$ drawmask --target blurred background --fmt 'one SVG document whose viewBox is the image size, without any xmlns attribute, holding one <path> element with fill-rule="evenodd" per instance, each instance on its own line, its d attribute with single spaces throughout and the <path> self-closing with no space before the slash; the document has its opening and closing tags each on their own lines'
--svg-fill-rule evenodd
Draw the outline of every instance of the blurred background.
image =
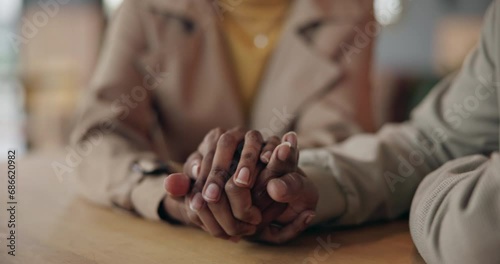
<svg viewBox="0 0 500 264">
<path fill-rule="evenodd" d="M 16 149 L 21 153 L 32 151 L 62 148 L 67 143 L 71 122 L 80 93 L 84 90 L 92 74 L 109 18 L 120 4 L 120 0 L 0 0 L 0 152 L 4 154 L 7 149 Z M 374 79 L 374 115 L 378 125 L 390 121 L 400 122 L 408 118 L 408 113 L 425 95 L 440 78 L 459 67 L 466 54 L 478 39 L 482 17 L 491 0 L 375 0 L 375 15 L 383 29 L 377 40 Z"/>
</svg>

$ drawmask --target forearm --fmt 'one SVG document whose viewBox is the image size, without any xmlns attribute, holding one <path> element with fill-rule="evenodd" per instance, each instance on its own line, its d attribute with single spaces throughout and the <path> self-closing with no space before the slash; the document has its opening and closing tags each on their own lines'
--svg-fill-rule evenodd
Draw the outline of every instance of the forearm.
<svg viewBox="0 0 500 264">
<path fill-rule="evenodd" d="M 134 170 L 133 166 L 137 161 L 144 160 L 157 160 L 157 155 L 146 147 L 141 147 L 134 145 L 131 141 L 113 133 L 108 132 L 104 133 L 101 131 L 101 140 L 93 145 L 91 138 L 85 137 L 79 140 L 74 141 L 72 146 L 75 150 L 84 146 L 90 150 L 83 155 L 81 161 L 75 168 L 77 174 L 80 191 L 85 197 L 94 202 L 108 206 L 117 206 L 127 210 L 134 210 L 144 217 L 152 219 L 158 219 L 157 209 L 165 193 L 163 186 L 163 177 L 145 176 L 139 171 Z"/>
<path fill-rule="evenodd" d="M 164 194 L 162 177 L 147 176 L 132 168 L 134 164 L 142 160 L 158 161 L 164 159 L 159 148 L 165 146 L 155 141 L 155 129 L 159 127 L 156 113 L 153 107 L 153 95 L 150 88 L 161 83 L 159 79 L 153 84 L 144 84 L 145 78 L 154 76 L 144 76 L 139 59 L 146 49 L 147 45 L 140 14 L 141 6 L 137 1 L 126 0 L 115 14 L 109 27 L 95 73 L 81 103 L 79 114 L 71 138 L 73 147 L 87 149 L 76 169 L 82 192 L 90 200 L 106 205 L 115 205 L 128 210 L 133 210 L 147 218 L 158 219 L 158 208 Z M 140 101 L 134 98 L 133 93 L 137 88 L 143 88 L 144 96 Z"/>
<path fill-rule="evenodd" d="M 410 124 L 385 126 L 377 135 L 363 135 L 355 136 L 338 145 L 326 148 L 301 151 L 300 167 L 315 167 L 321 170 L 321 175 L 309 175 L 318 187 L 320 192 L 319 215 L 328 216 L 322 220 L 334 225 L 352 225 L 371 221 L 395 218 L 409 211 L 412 196 L 423 177 L 440 165 L 434 154 L 428 149 L 422 149 L 430 142 L 438 144 L 434 141 L 421 141 L 422 135 Z M 331 198 L 334 194 L 335 198 Z"/>
<path fill-rule="evenodd" d="M 410 217 L 410 228 L 414 242 L 424 259 L 429 263 L 498 263 L 500 259 L 498 248 L 500 244 L 500 192 L 500 157 L 497 152 L 489 159 L 484 156 L 470 156 L 455 160 L 447 163 L 438 170 L 427 176 L 418 189 L 413 202 Z"/>
<path fill-rule="evenodd" d="M 316 207 L 316 215 L 311 224 L 314 225 L 330 221 L 343 214 L 347 207 L 345 195 L 335 177 L 332 177 L 328 169 L 303 163 L 301 168 L 307 177 L 313 182 L 319 193 L 319 198 Z"/>
<path fill-rule="evenodd" d="M 485 39 L 468 58 L 462 70 L 455 76 L 448 77 L 435 87 L 427 97 L 412 114 L 410 121 L 401 125 L 386 125 L 375 135 L 362 135 L 352 137 L 341 144 L 327 148 L 310 150 L 302 153 L 302 165 L 316 166 L 330 170 L 329 178 L 334 176 L 345 196 L 347 210 L 333 223 L 339 225 L 351 225 L 370 221 L 395 218 L 409 211 L 411 200 L 418 185 L 423 178 L 449 160 L 478 153 L 489 153 L 498 150 L 499 129 L 498 124 L 498 109 L 496 96 L 492 96 L 497 89 L 491 77 L 478 76 L 477 73 L 493 71 L 489 62 L 487 47 L 491 48 L 492 41 Z M 464 98 L 475 98 L 480 92 L 482 101 L 476 110 L 468 113 L 457 107 L 463 106 Z"/>
</svg>

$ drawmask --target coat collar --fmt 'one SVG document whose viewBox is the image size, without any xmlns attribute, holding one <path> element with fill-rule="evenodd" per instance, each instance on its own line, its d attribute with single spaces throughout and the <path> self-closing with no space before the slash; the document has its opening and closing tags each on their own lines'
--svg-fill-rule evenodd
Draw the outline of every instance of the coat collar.
<svg viewBox="0 0 500 264">
<path fill-rule="evenodd" d="M 347 8 L 341 9 L 337 4 L 337 8 L 331 3 L 338 2 L 348 3 L 352 1 L 296 0 L 291 10 L 280 40 L 275 49 L 262 78 L 261 86 L 254 105 L 251 123 L 252 128 L 266 131 L 270 134 L 281 134 L 286 131 L 295 129 L 294 125 L 300 113 L 306 109 L 310 103 L 331 89 L 342 76 L 342 68 L 329 55 L 316 48 L 316 41 L 319 30 L 326 22 L 340 20 L 346 17 L 337 10 L 347 10 Z M 290 118 L 282 118 L 286 115 Z"/>
<path fill-rule="evenodd" d="M 249 126 L 256 129 L 269 128 L 276 111 L 286 112 L 295 115 L 303 108 L 307 106 L 308 101 L 330 88 L 342 77 L 341 67 L 332 59 L 315 47 L 316 32 L 325 24 L 351 19 L 358 16 L 364 10 L 360 10 L 360 1 L 368 2 L 373 0 L 295 0 L 287 20 L 280 39 L 264 73 L 259 91 L 255 100 L 253 116 Z M 217 19 L 223 19 L 225 13 L 238 6 L 227 6 L 216 0 L 191 0 L 179 1 L 151 0 L 158 11 L 169 16 L 183 20 L 185 25 L 194 25 L 194 30 L 216 30 Z M 284 124 L 279 131 L 272 129 L 274 134 L 279 134 L 289 129 L 293 129 L 293 119 L 288 124 Z M 286 67 L 286 71 L 282 70 Z"/>
<path fill-rule="evenodd" d="M 339 67 L 317 51 L 313 46 L 313 33 L 324 18 L 324 13 L 320 13 L 312 1 L 297 1 L 292 10 L 283 30 L 281 38 L 276 47 L 262 78 L 261 86 L 255 101 L 251 123 L 252 128 L 267 132 L 267 135 L 279 135 L 286 131 L 294 129 L 294 124 L 297 119 L 301 109 L 306 106 L 308 101 L 338 78 L 340 71 Z"/>
<path fill-rule="evenodd" d="M 321 22 L 332 20 L 336 20 L 349 19 L 353 17 L 357 17 L 367 11 L 360 7 L 372 8 L 370 4 L 373 0 L 294 0 L 294 5 L 292 13 L 288 22 L 292 26 L 299 29 L 304 29 L 308 27 L 313 27 Z M 203 1 L 197 0 L 186 0 L 182 1 L 170 0 L 151 0 L 153 8 L 160 12 L 167 13 L 175 17 L 185 19 L 198 24 L 205 22 L 208 14 L 211 15 L 215 14 L 219 19 L 223 19 L 225 13 L 237 8 L 239 3 L 246 0 L 233 1 L 234 5 L 225 4 L 218 0 L 207 0 Z"/>
</svg>

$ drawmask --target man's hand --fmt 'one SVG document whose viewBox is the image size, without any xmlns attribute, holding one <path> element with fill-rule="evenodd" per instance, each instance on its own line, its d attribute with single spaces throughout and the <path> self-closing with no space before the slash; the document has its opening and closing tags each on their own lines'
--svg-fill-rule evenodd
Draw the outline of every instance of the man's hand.
<svg viewBox="0 0 500 264">
<path fill-rule="evenodd" d="M 273 152 L 270 161 L 257 179 L 257 182 L 253 191 L 254 195 L 254 202 L 265 201 L 264 197 L 268 195 L 276 203 L 285 205 L 285 212 L 274 206 L 262 204 L 256 206 L 263 209 L 263 220 L 261 225 L 265 226 L 251 239 L 279 244 L 288 241 L 296 236 L 310 224 L 315 215 L 315 210 L 318 200 L 318 192 L 316 187 L 297 166 L 299 155 L 297 147 L 297 138 L 296 133 L 288 133 L 283 137 L 282 142 Z"/>
</svg>

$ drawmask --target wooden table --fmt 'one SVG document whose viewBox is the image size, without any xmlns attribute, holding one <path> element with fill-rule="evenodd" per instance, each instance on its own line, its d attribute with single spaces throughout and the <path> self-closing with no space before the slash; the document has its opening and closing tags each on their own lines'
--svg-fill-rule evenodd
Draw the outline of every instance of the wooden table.
<svg viewBox="0 0 500 264">
<path fill-rule="evenodd" d="M 74 175 L 64 176 L 60 182 L 50 164 L 55 161 L 63 161 L 65 154 L 60 152 L 31 154 L 17 160 L 17 166 L 16 257 L 7 254 L 7 205 L 6 168 L 5 164 L 0 166 L 0 263 L 40 264 L 79 263 L 135 263 L 139 264 L 166 263 L 409 263 L 422 263 L 411 240 L 406 220 L 387 224 L 373 225 L 361 228 L 338 230 L 317 230 L 309 231 L 287 245 L 277 246 L 262 245 L 243 241 L 237 244 L 213 238 L 204 232 L 190 227 L 172 226 L 166 223 L 147 221 L 129 213 L 116 209 L 98 207 L 79 197 L 75 192 Z M 330 246 L 324 247 L 328 242 Z"/>
</svg>

